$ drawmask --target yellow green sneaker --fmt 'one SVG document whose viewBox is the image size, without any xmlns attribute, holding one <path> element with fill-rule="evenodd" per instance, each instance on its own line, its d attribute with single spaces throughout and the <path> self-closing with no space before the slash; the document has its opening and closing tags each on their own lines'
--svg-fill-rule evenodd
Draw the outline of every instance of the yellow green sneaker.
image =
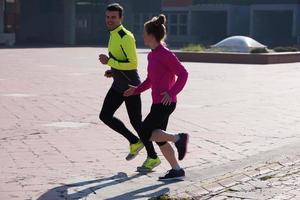
<svg viewBox="0 0 300 200">
<path fill-rule="evenodd" d="M 134 144 L 130 144 L 129 146 L 130 150 L 129 154 L 126 156 L 126 160 L 129 160 L 127 161 L 134 159 L 142 148 L 144 147 L 144 145 L 140 139 L 138 142 Z"/>
<path fill-rule="evenodd" d="M 153 158 L 148 157 L 144 162 L 142 166 L 138 167 L 137 166 L 137 171 L 140 172 L 150 172 L 156 167 L 161 164 L 161 162 L 158 156 L 156 159 L 151 159 Z"/>
</svg>

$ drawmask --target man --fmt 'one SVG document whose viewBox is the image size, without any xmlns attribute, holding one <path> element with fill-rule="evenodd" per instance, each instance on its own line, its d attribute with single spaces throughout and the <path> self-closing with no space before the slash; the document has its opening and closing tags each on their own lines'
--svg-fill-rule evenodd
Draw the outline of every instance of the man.
<svg viewBox="0 0 300 200">
<path fill-rule="evenodd" d="M 118 3 L 108 5 L 106 12 L 106 23 L 107 27 L 110 32 L 110 37 L 108 46 L 109 56 L 102 54 L 99 55 L 99 59 L 102 64 L 110 66 L 112 69 L 105 72 L 105 76 L 114 78 L 113 83 L 106 96 L 99 116 L 102 121 L 111 128 L 125 137 L 129 141 L 130 151 L 125 160 L 132 160 L 144 146 L 140 139 L 129 130 L 126 127 L 118 118 L 114 117 L 114 114 L 124 101 L 126 106 L 130 122 L 137 133 L 140 132 L 142 117 L 141 112 L 141 100 L 140 95 L 137 95 L 128 97 L 124 97 L 123 94 L 129 87 L 128 85 L 138 86 L 140 83 L 140 79 L 137 70 L 137 58 L 135 40 L 133 34 L 122 26 L 123 16 L 123 9 Z M 155 151 L 152 142 L 147 142 L 145 146 L 148 156 L 146 160 L 141 167 L 138 167 L 138 171 L 151 171 L 152 169 L 160 164 L 160 160 Z"/>
</svg>

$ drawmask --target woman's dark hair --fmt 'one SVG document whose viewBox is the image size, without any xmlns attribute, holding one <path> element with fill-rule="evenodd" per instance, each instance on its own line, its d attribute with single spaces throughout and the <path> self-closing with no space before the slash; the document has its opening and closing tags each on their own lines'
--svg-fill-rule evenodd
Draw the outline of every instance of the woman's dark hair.
<svg viewBox="0 0 300 200">
<path fill-rule="evenodd" d="M 118 11 L 119 13 L 119 15 L 120 19 L 123 15 L 123 8 L 120 4 L 116 3 L 111 3 L 113 4 L 109 4 L 106 9 L 108 11 Z"/>
<path fill-rule="evenodd" d="M 166 19 L 165 15 L 161 14 L 157 17 L 154 17 L 150 20 L 148 21 L 144 24 L 145 30 L 148 34 L 152 34 L 158 42 L 159 42 L 163 41 L 166 37 L 166 29 L 165 25 L 166 23 Z"/>
</svg>

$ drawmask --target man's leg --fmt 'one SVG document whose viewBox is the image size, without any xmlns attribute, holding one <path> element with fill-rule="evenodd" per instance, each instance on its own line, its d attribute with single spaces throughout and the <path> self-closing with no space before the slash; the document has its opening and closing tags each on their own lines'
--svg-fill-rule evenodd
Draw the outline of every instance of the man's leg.
<svg viewBox="0 0 300 200">
<path fill-rule="evenodd" d="M 137 133 L 139 133 L 141 127 L 142 121 L 142 110 L 141 99 L 140 95 L 135 95 L 133 96 L 125 97 L 125 103 L 129 119 L 131 124 Z"/>
<path fill-rule="evenodd" d="M 140 133 L 140 137 L 145 144 L 147 144 L 150 140 L 151 135 L 153 130 L 155 130 L 162 127 L 165 127 L 167 122 L 164 120 L 168 118 L 168 113 L 164 112 L 162 112 L 161 107 L 160 105 L 155 104 L 151 106 L 151 110 L 150 112 L 144 120 L 142 124 L 142 127 Z M 138 171 L 145 172 L 151 171 L 154 167 L 158 166 L 160 163 L 159 156 L 155 159 L 147 158 L 146 160 L 141 167 L 138 167 Z M 160 146 L 167 144 L 166 142 L 162 142 L 160 143 L 156 143 Z M 153 144 L 152 142 L 151 144 L 154 150 Z"/>
<path fill-rule="evenodd" d="M 141 112 L 142 112 L 141 100 L 140 95 L 136 95 L 134 96 L 130 96 L 126 98 L 125 97 L 125 102 L 129 118 L 132 125 L 138 134 L 140 138 L 142 138 L 141 134 L 142 116 Z M 147 156 L 150 158 L 155 159 L 157 158 L 157 153 L 156 153 L 152 142 L 148 140 L 144 140 L 143 142 L 147 152 Z"/>
<path fill-rule="evenodd" d="M 123 94 L 119 93 L 111 88 L 108 92 L 103 103 L 103 104 L 99 117 L 101 121 L 102 121 L 112 129 L 124 136 L 131 144 L 136 143 L 140 140 L 135 136 L 132 132 L 128 130 L 121 120 L 113 116 L 116 111 L 121 105 L 123 103 L 124 99 Z"/>
</svg>

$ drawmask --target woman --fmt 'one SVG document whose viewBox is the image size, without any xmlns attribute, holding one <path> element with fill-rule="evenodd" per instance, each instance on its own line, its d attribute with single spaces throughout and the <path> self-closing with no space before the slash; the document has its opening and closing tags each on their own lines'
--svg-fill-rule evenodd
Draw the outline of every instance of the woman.
<svg viewBox="0 0 300 200">
<path fill-rule="evenodd" d="M 144 24 L 144 32 L 143 36 L 145 45 L 151 48 L 152 52 L 148 53 L 148 74 L 146 79 L 142 84 L 137 87 L 132 86 L 124 92 L 124 96 L 139 94 L 150 88 L 152 89 L 152 98 L 153 102 L 150 112 L 143 122 L 141 130 L 141 140 L 144 142 L 149 141 L 155 141 L 159 146 L 164 156 L 170 164 L 172 168 L 163 176 L 158 178 L 161 180 L 177 179 L 185 176 L 185 172 L 179 165 L 172 147 L 168 142 L 173 142 L 177 148 L 178 154 L 178 159 L 181 160 L 185 157 L 187 150 L 188 134 L 184 133 L 176 134 L 171 134 L 165 131 L 167 127 L 169 117 L 175 109 L 177 100 L 176 96 L 183 88 L 187 80 L 188 74 L 183 66 L 172 52 L 164 46 L 164 40 L 166 36 L 166 29 L 165 27 L 166 19 L 164 15 L 159 15 Z"/>
</svg>

